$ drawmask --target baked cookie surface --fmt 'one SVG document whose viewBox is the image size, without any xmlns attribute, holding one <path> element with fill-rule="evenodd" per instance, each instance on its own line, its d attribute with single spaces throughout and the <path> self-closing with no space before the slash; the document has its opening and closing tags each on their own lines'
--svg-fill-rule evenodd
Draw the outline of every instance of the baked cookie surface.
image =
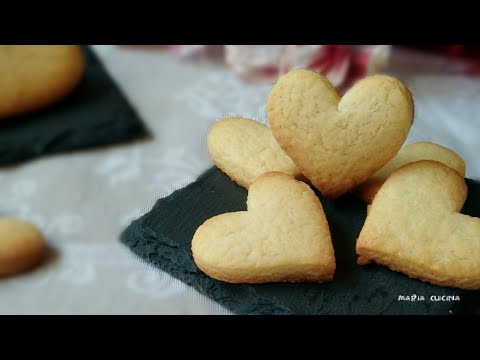
<svg viewBox="0 0 480 360">
<path fill-rule="evenodd" d="M 77 86 L 81 79 L 84 71 L 84 59 L 80 47 L 76 45 L 0 45 L 0 119 L 32 112 L 50 105 L 64 98 Z"/>
<path fill-rule="evenodd" d="M 298 179 L 305 179 L 290 158 L 285 154 L 276 141 L 273 136 L 270 128 L 257 121 L 249 119 L 236 117 L 238 118 L 227 118 L 219 121 L 214 124 L 211 129 L 208 136 L 208 148 L 210 156 L 215 165 L 228 175 L 231 179 L 244 188 L 248 189 L 251 183 L 259 176 L 267 172 L 278 171 L 294 177 Z"/>
<path fill-rule="evenodd" d="M 218 215 L 205 221 L 195 232 L 192 242 L 192 251 L 194 260 L 198 267 L 209 276 L 218 280 L 234 283 L 298 282 L 303 281 L 322 282 L 332 280 L 335 270 L 335 257 L 328 224 L 321 203 L 309 186 L 285 174 L 277 172 L 270 172 L 261 176 L 250 186 L 247 202 L 248 210 Z"/>
<path fill-rule="evenodd" d="M 405 141 L 413 121 L 414 109 L 413 100 L 409 91 L 399 80 L 385 75 L 370 76 L 359 81 L 341 98 L 335 89 L 323 75 L 308 70 L 298 69 L 291 71 L 279 78 L 269 94 L 267 108 L 268 118 L 274 137 L 285 152 L 289 155 L 300 170 L 325 197 L 333 199 L 347 192 L 363 182 L 394 157 Z"/>
<path fill-rule="evenodd" d="M 388 163 L 353 191 L 356 195 L 369 204 L 372 202 L 374 197 L 387 178 L 398 168 L 407 164 L 421 160 L 434 160 L 442 163 L 457 171 L 463 178 L 467 169 L 464 160 L 456 153 L 450 149 L 434 143 L 428 142 L 417 142 L 402 147 L 396 156 Z"/>
<path fill-rule="evenodd" d="M 386 266 L 393 270 L 404 273 L 411 277 L 437 285 L 469 289 L 480 289 L 480 219 L 459 213 L 466 199 L 467 191 L 465 180 L 458 172 L 439 162 L 428 160 L 423 160 L 405 165 L 394 172 L 380 189 L 374 199 L 356 244 L 356 251 L 359 256 L 358 263 L 363 264 L 373 262 Z"/>
<path fill-rule="evenodd" d="M 4 276 L 9 275 L 27 270 L 37 264 L 43 259 L 45 252 L 45 245 L 43 236 L 39 230 L 33 225 L 25 221 L 11 218 L 0 218 L 0 276 Z"/>
</svg>

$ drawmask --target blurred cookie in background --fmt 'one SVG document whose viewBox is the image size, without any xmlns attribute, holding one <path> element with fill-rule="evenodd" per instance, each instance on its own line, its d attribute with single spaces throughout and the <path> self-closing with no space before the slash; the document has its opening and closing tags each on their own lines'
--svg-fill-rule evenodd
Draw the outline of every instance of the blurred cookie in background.
<svg viewBox="0 0 480 360">
<path fill-rule="evenodd" d="M 45 256 L 46 248 L 44 238 L 42 234 L 38 228 L 32 224 L 23 220 L 11 218 L 0 218 L 0 277 L 17 273 L 22 272 L 31 268 L 41 262 Z"/>
<path fill-rule="evenodd" d="M 85 63 L 81 48 L 76 45 L 0 45 L 0 119 L 28 113 L 44 108 L 61 100 L 73 91 L 80 82 L 84 73 Z"/>
</svg>

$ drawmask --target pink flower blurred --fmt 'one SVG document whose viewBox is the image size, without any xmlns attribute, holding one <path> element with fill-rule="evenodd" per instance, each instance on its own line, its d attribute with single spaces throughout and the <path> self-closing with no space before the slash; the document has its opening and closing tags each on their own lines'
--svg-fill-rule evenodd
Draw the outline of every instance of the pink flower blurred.
<svg viewBox="0 0 480 360">
<path fill-rule="evenodd" d="M 223 45 L 168 45 L 167 48 L 169 52 L 181 58 L 191 59 L 202 58 L 200 57 L 214 58 L 223 57 L 224 47 Z"/>
<path fill-rule="evenodd" d="M 388 62 L 390 47 L 386 45 L 364 45 L 360 46 L 340 45 L 226 45 L 224 54 L 227 65 L 241 78 L 250 82 L 260 82 L 273 83 L 279 76 L 293 68 L 307 68 L 323 73 L 336 87 L 346 87 L 356 80 L 372 73 L 379 72 Z M 169 50 L 174 54 L 183 57 L 209 56 L 211 45 L 170 45 Z"/>
</svg>

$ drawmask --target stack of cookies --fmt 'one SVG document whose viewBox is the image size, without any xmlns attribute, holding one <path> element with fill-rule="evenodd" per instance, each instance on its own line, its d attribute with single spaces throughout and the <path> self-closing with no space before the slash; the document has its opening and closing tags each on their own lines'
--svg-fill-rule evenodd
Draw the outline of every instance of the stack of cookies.
<svg viewBox="0 0 480 360">
<path fill-rule="evenodd" d="M 377 263 L 415 278 L 438 285 L 480 290 L 480 219 L 458 213 L 466 200 L 465 163 L 455 152 L 440 145 L 424 142 L 403 146 L 413 123 L 414 103 L 408 88 L 400 80 L 384 75 L 370 76 L 358 82 L 342 98 L 325 77 L 312 71 L 297 69 L 283 75 L 273 87 L 268 98 L 268 127 L 254 120 L 239 118 L 228 118 L 215 123 L 208 136 L 208 147 L 212 161 L 235 182 L 248 190 L 247 211 L 223 214 L 209 219 L 197 229 L 192 241 L 192 252 L 196 265 L 208 275 L 219 280 L 234 283 L 255 283 L 297 281 L 333 281 L 336 263 L 328 222 L 320 202 L 311 187 L 318 189 L 323 196 L 331 201 L 350 191 L 369 204 L 367 218 L 358 238 L 356 248 L 359 264 Z"/>
</svg>

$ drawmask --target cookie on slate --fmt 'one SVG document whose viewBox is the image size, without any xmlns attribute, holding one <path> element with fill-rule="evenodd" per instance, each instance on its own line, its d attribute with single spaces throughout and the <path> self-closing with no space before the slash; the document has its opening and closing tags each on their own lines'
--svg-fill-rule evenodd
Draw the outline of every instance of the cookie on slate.
<svg viewBox="0 0 480 360">
<path fill-rule="evenodd" d="M 192 251 L 194 260 L 198 267 L 209 276 L 218 280 L 235 283 L 299 282 L 303 281 L 322 282 L 332 280 L 335 270 L 335 257 L 328 224 L 321 203 L 309 186 L 285 174 L 277 172 L 270 172 L 261 176 L 250 186 L 247 202 L 248 210 L 222 214 L 209 219 L 196 230 L 192 242 Z"/>
<path fill-rule="evenodd" d="M 44 239 L 40 231 L 34 225 L 22 220 L 10 218 L 0 218 L 0 277 L 24 271 L 36 265 L 43 259 L 45 252 L 45 246 Z"/>
<path fill-rule="evenodd" d="M 293 176 L 298 179 L 305 179 L 291 159 L 285 154 L 276 141 L 273 136 L 270 128 L 261 123 L 254 120 L 242 118 L 227 118 L 215 123 L 211 129 L 208 136 L 208 148 L 210 156 L 215 165 L 225 173 L 234 181 L 241 186 L 248 189 L 251 183 L 259 176 L 267 172 L 274 171 L 278 171 Z"/>
<path fill-rule="evenodd" d="M 440 145 L 428 142 L 418 142 L 404 146 L 393 159 L 366 181 L 354 189 L 354 193 L 363 200 L 370 204 L 380 188 L 393 171 L 406 164 L 421 160 L 432 160 L 440 162 L 459 172 L 464 178 L 466 169 L 464 160 L 457 154 L 453 151 Z"/>
<path fill-rule="evenodd" d="M 363 265 L 369 262 L 374 262 L 383 265 L 412 277 L 438 285 L 468 289 L 480 289 L 480 219 L 459 213 L 466 199 L 467 187 L 464 179 L 458 172 L 439 162 L 428 160 L 423 160 L 405 165 L 394 172 L 380 189 L 374 199 L 356 244 L 356 251 L 359 256 L 358 262 Z"/>
<path fill-rule="evenodd" d="M 64 98 L 77 86 L 81 79 L 84 71 L 84 59 L 80 47 L 75 45 L 0 45 L 0 119 L 32 112 L 52 104 Z"/>
<path fill-rule="evenodd" d="M 358 82 L 341 98 L 335 89 L 323 75 L 308 70 L 298 69 L 289 72 L 281 77 L 273 87 L 268 98 L 268 118 L 274 137 L 282 148 L 293 160 L 299 169 L 325 197 L 333 199 L 349 191 L 367 179 L 394 157 L 406 139 L 413 121 L 414 111 L 413 100 L 409 91 L 399 80 L 388 76 L 376 75 L 365 78 Z"/>
</svg>

